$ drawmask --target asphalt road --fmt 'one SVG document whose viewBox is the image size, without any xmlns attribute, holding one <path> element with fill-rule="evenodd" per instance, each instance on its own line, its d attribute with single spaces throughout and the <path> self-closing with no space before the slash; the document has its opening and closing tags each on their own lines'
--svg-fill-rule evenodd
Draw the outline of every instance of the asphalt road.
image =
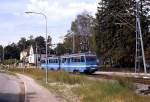
<svg viewBox="0 0 150 102">
<path fill-rule="evenodd" d="M 45 88 L 39 85 L 31 78 L 27 76 L 19 74 L 16 75 L 18 76 L 9 75 L 4 73 L 0 73 L 0 102 L 60 102 L 59 100 L 55 95 Z"/>
<path fill-rule="evenodd" d="M 19 92 L 21 92 L 20 83 L 19 83 L 17 78 L 13 76 L 2 73 L 0 73 L 0 102 L 20 102 L 21 97 L 21 93 Z"/>
</svg>

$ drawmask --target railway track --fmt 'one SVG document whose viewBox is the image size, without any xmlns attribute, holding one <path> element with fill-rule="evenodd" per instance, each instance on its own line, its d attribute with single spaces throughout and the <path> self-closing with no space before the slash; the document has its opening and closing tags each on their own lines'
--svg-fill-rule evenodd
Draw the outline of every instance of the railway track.
<svg viewBox="0 0 150 102">
<path fill-rule="evenodd" d="M 134 83 L 137 83 L 150 85 L 150 78 L 137 77 L 125 76 L 114 75 L 100 74 L 91 74 L 93 75 L 88 75 L 89 77 L 96 78 L 104 79 L 111 80 L 116 80 L 120 78 L 123 78 L 128 80 Z"/>
</svg>

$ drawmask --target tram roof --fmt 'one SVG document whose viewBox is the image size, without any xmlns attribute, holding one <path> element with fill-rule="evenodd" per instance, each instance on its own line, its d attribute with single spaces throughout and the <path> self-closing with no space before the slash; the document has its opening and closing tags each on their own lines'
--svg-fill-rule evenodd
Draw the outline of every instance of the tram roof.
<svg viewBox="0 0 150 102">
<path fill-rule="evenodd" d="M 66 58 L 71 56 L 71 57 L 84 56 L 96 56 L 96 54 L 94 53 L 88 52 L 84 52 L 86 53 L 78 53 L 66 54 L 61 56 L 62 58 Z M 59 58 L 59 56 L 53 55 L 52 56 L 48 56 L 48 59 L 55 59 Z M 44 61 L 46 58 L 43 58 Z"/>
<path fill-rule="evenodd" d="M 66 54 L 61 57 L 66 57 L 69 56 L 67 57 L 72 56 L 87 56 L 85 55 L 90 56 L 96 56 L 96 54 L 95 53 L 88 52 L 84 53 L 78 53 Z"/>
</svg>

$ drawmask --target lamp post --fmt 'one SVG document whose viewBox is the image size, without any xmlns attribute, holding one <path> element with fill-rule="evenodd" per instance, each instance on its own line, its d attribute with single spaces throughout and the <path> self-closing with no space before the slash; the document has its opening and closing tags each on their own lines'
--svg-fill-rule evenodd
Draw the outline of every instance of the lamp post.
<svg viewBox="0 0 150 102">
<path fill-rule="evenodd" d="M 39 12 L 41 13 L 37 12 L 24 12 L 27 14 L 35 14 L 42 15 L 45 19 L 45 26 L 46 40 L 46 73 L 45 80 L 47 84 L 48 82 L 48 67 L 47 63 L 48 65 L 48 59 L 47 61 L 48 57 L 48 56 L 47 52 L 48 54 L 47 47 L 48 47 L 47 44 L 47 16 L 43 13 Z"/>
<path fill-rule="evenodd" d="M 5 47 L 3 45 L 3 62 L 5 59 Z"/>
</svg>

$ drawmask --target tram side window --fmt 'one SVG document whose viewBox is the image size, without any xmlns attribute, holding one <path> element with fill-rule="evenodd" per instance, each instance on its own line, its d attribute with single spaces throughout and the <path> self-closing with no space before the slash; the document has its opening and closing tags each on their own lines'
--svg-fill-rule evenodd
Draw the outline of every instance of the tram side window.
<svg viewBox="0 0 150 102">
<path fill-rule="evenodd" d="M 59 59 L 57 59 L 57 63 L 59 63 Z"/>
<path fill-rule="evenodd" d="M 79 57 L 72 57 L 71 60 L 73 62 L 80 62 L 81 60 L 81 58 Z"/>
<path fill-rule="evenodd" d="M 55 59 L 55 63 L 58 63 L 58 59 Z"/>
<path fill-rule="evenodd" d="M 74 62 L 74 58 L 71 58 L 71 62 Z"/>
<path fill-rule="evenodd" d="M 70 63 L 70 58 L 67 58 L 67 63 Z"/>
<path fill-rule="evenodd" d="M 71 60 L 73 62 L 75 62 L 75 58 L 72 57 Z"/>
<path fill-rule="evenodd" d="M 77 57 L 76 60 L 76 62 L 80 62 L 80 57 Z"/>
<path fill-rule="evenodd" d="M 49 63 L 51 63 L 51 60 L 49 58 Z"/>
<path fill-rule="evenodd" d="M 43 64 L 47 62 L 45 60 L 41 60 L 42 65 Z"/>
<path fill-rule="evenodd" d="M 55 63 L 55 59 L 51 60 L 54 62 L 52 63 Z"/>
<path fill-rule="evenodd" d="M 53 58 L 52 60 L 51 58 L 50 63 L 54 63 Z"/>
<path fill-rule="evenodd" d="M 76 58 L 74 57 L 72 57 L 71 60 L 71 62 L 76 62 Z"/>
<path fill-rule="evenodd" d="M 84 56 L 81 56 L 81 62 L 85 62 Z"/>
<path fill-rule="evenodd" d="M 65 63 L 66 62 L 66 58 L 63 58 L 62 61 L 62 63 Z"/>
<path fill-rule="evenodd" d="M 56 63 L 56 61 L 57 60 L 53 59 L 53 63 Z"/>
<path fill-rule="evenodd" d="M 86 56 L 86 60 L 89 61 L 96 61 L 96 57 L 94 56 Z"/>
</svg>

